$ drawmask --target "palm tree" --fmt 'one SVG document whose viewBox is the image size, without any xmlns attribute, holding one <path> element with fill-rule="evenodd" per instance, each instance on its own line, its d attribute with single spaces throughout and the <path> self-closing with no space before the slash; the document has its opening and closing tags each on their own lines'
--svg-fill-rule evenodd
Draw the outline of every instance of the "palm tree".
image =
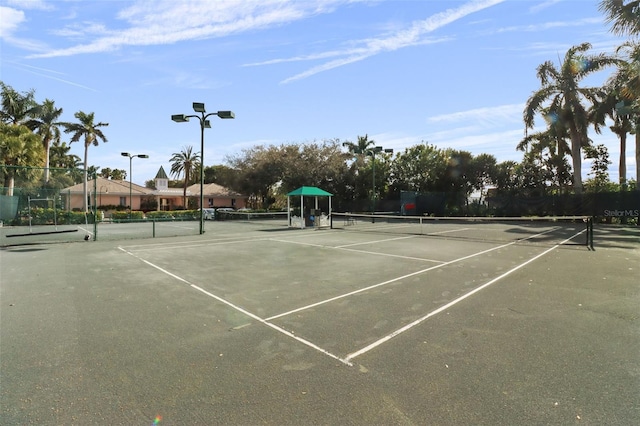
<svg viewBox="0 0 640 426">
<path fill-rule="evenodd" d="M 547 110 L 542 113 L 547 119 L 548 128 L 544 131 L 527 134 L 515 149 L 527 152 L 536 157 L 538 157 L 553 170 L 553 177 L 561 193 L 568 176 L 570 174 L 569 167 L 565 160 L 565 156 L 570 154 L 570 148 L 567 142 L 569 138 L 566 128 L 562 123 L 555 119 L 556 115 Z M 543 159 L 545 150 L 549 153 L 548 159 Z"/>
<path fill-rule="evenodd" d="M 567 128 L 571 141 L 571 152 L 574 174 L 574 190 L 576 194 L 581 194 L 583 190 L 582 184 L 581 149 L 589 145 L 588 130 L 589 118 L 583 102 L 585 100 L 592 104 L 596 102 L 601 92 L 600 88 L 585 88 L 579 87 L 579 82 L 586 76 L 607 66 L 617 64 L 618 60 L 605 54 L 589 55 L 584 54 L 592 47 L 589 43 L 583 43 L 568 50 L 558 70 L 551 61 L 546 61 L 537 68 L 537 75 L 540 80 L 542 87 L 534 93 L 527 102 L 524 112 L 524 121 L 527 129 L 534 127 L 534 120 L 537 113 L 543 113 L 548 110 L 556 113 L 558 121 Z"/>
<path fill-rule="evenodd" d="M 602 0 L 598 9 L 604 13 L 606 22 L 612 24 L 611 31 L 617 35 L 636 35 L 640 34 L 640 1 L 636 0 L 630 1 L 625 5 L 622 0 Z"/>
<path fill-rule="evenodd" d="M 640 181 L 640 43 L 628 42 L 618 47 L 617 52 L 625 54 L 627 60 L 622 60 L 619 64 L 618 71 L 614 77 L 615 80 L 620 87 L 621 102 L 616 105 L 616 109 L 619 114 L 629 114 L 629 118 L 633 125 L 633 130 L 635 133 L 635 152 L 636 174 L 636 183 Z M 640 189 L 637 183 L 635 189 Z"/>
<path fill-rule="evenodd" d="M 342 146 L 348 148 L 350 153 L 365 153 L 367 149 L 371 148 L 375 145 L 375 141 L 368 139 L 368 135 L 363 136 L 365 137 L 359 136 L 357 137 L 358 139 L 357 143 L 349 142 L 348 141 L 343 143 Z"/>
<path fill-rule="evenodd" d="M 42 151 L 39 145 L 39 138 L 27 127 L 23 125 L 17 125 L 4 123 L 0 123 L 0 163 L 4 166 L 10 166 L 0 168 L 4 179 L 4 187 L 8 188 L 7 193 L 8 196 L 13 196 L 16 175 L 21 175 L 26 178 L 33 178 L 33 170 L 28 166 L 42 162 Z"/>
<path fill-rule="evenodd" d="M 590 112 L 591 120 L 597 133 L 601 133 L 602 126 L 604 126 L 608 116 L 613 120 L 613 124 L 608 128 L 619 137 L 620 144 L 619 173 L 619 181 L 622 190 L 625 186 L 627 181 L 626 158 L 626 148 L 627 134 L 632 131 L 633 127 L 632 118 L 630 113 L 622 108 L 618 108 L 617 106 L 625 103 L 625 99 L 620 95 L 621 87 L 620 82 L 616 77 L 616 73 L 607 83 L 604 87 L 605 91 L 603 98 L 594 104 Z"/>
<path fill-rule="evenodd" d="M 182 173 L 184 176 L 183 205 L 186 210 L 187 207 L 187 198 L 186 193 L 190 178 L 194 171 L 200 166 L 199 153 L 193 153 L 193 146 L 185 146 L 181 152 L 172 154 L 170 161 L 172 163 L 170 173 L 178 178 Z"/>
<path fill-rule="evenodd" d="M 60 132 L 58 120 L 63 111 L 63 108 L 56 108 L 53 100 L 46 99 L 39 108 L 36 116 L 31 122 L 37 134 L 42 138 L 42 142 L 45 152 L 45 182 L 49 182 L 50 145 L 52 141 L 60 138 Z"/>
<path fill-rule="evenodd" d="M 31 117 L 37 113 L 39 106 L 34 99 L 34 89 L 24 93 L 20 93 L 16 91 L 11 87 L 6 85 L 0 81 L 0 95 L 2 107 L 0 114 L 0 122 L 14 125 L 23 124 L 32 129 L 30 121 Z"/>
<path fill-rule="evenodd" d="M 65 168 L 67 169 L 80 168 L 82 164 L 80 157 L 74 154 L 69 154 L 71 147 L 64 142 L 62 142 L 59 140 L 54 140 L 50 148 L 50 159 L 51 167 L 58 168 Z"/>
<path fill-rule="evenodd" d="M 60 123 L 64 128 L 65 133 L 72 133 L 70 143 L 77 142 L 83 138 L 84 140 L 84 166 L 83 189 L 83 204 L 85 213 L 88 209 L 87 200 L 88 163 L 87 161 L 88 155 L 88 149 L 90 145 L 99 146 L 99 139 L 106 143 L 107 139 L 100 128 L 109 125 L 102 122 L 94 123 L 94 112 L 88 114 L 78 110 L 74 115 L 79 121 L 78 123 Z"/>
</svg>

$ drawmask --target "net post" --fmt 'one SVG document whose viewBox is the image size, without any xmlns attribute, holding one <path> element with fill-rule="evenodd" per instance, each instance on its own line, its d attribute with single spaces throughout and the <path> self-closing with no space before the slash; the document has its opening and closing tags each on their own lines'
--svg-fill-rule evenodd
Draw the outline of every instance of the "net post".
<svg viewBox="0 0 640 426">
<path fill-rule="evenodd" d="M 588 219 L 588 225 L 589 229 L 588 234 L 589 238 L 589 242 L 588 242 L 590 249 L 594 249 L 593 237 L 594 227 L 594 219 L 591 215 Z"/>
<path fill-rule="evenodd" d="M 329 216 L 330 224 L 330 229 L 334 229 L 333 226 L 333 215 L 331 212 Z"/>
</svg>

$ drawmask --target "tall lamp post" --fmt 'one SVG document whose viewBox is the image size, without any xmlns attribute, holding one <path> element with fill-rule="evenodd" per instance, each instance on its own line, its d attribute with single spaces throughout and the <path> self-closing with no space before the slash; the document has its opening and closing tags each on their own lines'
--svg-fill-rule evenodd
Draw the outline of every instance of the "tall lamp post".
<svg viewBox="0 0 640 426">
<path fill-rule="evenodd" d="M 186 115 L 182 114 L 172 115 L 171 118 L 174 122 L 188 122 L 190 118 L 196 118 L 200 121 L 201 135 L 200 162 L 200 228 L 199 233 L 204 234 L 204 210 L 203 212 L 204 201 L 204 128 L 211 128 L 210 121 L 206 119 L 211 116 L 215 115 L 222 119 L 235 119 L 235 114 L 231 111 L 219 111 L 207 114 L 204 103 L 193 102 L 192 106 L 194 111 L 201 114 L 199 115 Z"/>
<path fill-rule="evenodd" d="M 130 180 L 130 191 L 129 204 L 130 204 L 129 211 L 129 220 L 131 220 L 132 210 L 132 159 L 136 157 L 141 158 L 149 158 L 149 156 L 145 154 L 141 154 L 133 155 L 127 152 L 122 152 L 121 155 L 129 158 L 130 162 L 130 170 L 129 174 Z"/>
<path fill-rule="evenodd" d="M 375 171 L 375 155 L 380 152 L 389 153 L 393 153 L 393 149 L 386 149 L 381 146 L 373 146 L 375 147 L 365 149 L 363 150 L 359 149 L 355 151 L 355 153 L 369 155 L 372 157 L 372 203 L 371 207 L 373 216 L 375 214 L 376 198 Z M 372 217 L 372 223 L 376 219 Z"/>
</svg>

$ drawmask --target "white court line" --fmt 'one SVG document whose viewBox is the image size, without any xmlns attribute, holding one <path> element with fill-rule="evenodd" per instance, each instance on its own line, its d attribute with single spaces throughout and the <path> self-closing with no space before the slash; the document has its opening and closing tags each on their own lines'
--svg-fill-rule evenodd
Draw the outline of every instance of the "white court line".
<svg viewBox="0 0 640 426">
<path fill-rule="evenodd" d="M 309 243 L 277 239 L 270 239 L 270 241 L 274 241 L 282 243 L 301 245 L 321 248 L 341 250 L 359 253 L 381 256 L 386 257 L 398 258 L 410 260 L 414 260 L 426 262 L 437 263 L 444 263 L 445 261 L 429 259 L 398 255 L 354 249 L 344 248 L 348 246 L 331 246 Z"/>
<path fill-rule="evenodd" d="M 412 236 L 407 236 L 378 240 L 363 242 L 349 244 L 345 245 L 335 246 L 335 248 L 343 248 L 355 246 L 359 245 L 372 244 L 382 243 L 390 241 L 398 240 L 415 238 L 416 236 L 414 235 L 410 235 Z"/>
<path fill-rule="evenodd" d="M 371 350 L 419 324 L 431 317 L 446 310 L 476 293 L 486 288 L 505 277 L 514 272 L 552 251 L 561 245 L 581 234 L 586 231 L 581 231 L 569 238 L 537 255 L 497 277 L 471 291 L 448 303 L 407 325 L 374 342 L 367 346 L 346 356 L 345 361 L 350 361 L 359 356 Z"/>
<path fill-rule="evenodd" d="M 268 237 L 262 237 L 255 236 L 251 237 L 246 237 L 242 238 L 232 237 L 227 237 L 220 239 L 197 242 L 196 241 L 180 242 L 161 243 L 142 245 L 130 245 L 122 247 L 128 250 L 142 251 L 163 250 L 170 250 L 186 248 L 190 248 L 212 246 L 226 244 L 260 241 L 266 241 L 271 239 Z"/>
<path fill-rule="evenodd" d="M 499 249 L 521 242 L 523 240 L 518 240 L 469 255 L 449 261 L 421 270 L 389 280 L 347 293 L 308 305 L 266 318 L 268 321 L 295 313 L 338 300 L 347 297 L 376 288 L 382 286 L 404 279 L 440 268 L 446 266 L 465 260 Z M 560 245 L 574 238 L 584 232 L 583 230 L 559 244 Z M 529 236 L 525 239 L 533 238 L 550 231 L 545 231 L 545 232 Z M 344 249 L 348 251 L 352 249 Z"/>
<path fill-rule="evenodd" d="M 327 299 L 280 314 L 265 319 L 268 321 L 282 317 L 334 301 L 376 288 L 382 286 L 420 274 L 471 258 L 477 256 L 502 248 L 515 244 L 515 242 L 511 242 L 500 246 L 495 247 L 479 252 L 456 259 L 408 274 L 366 287 L 347 293 Z"/>
<path fill-rule="evenodd" d="M 132 256 L 148 265 L 177 280 L 189 285 L 192 288 L 224 304 L 277 331 L 297 341 L 349 366 L 353 365 L 351 362 L 344 359 L 333 354 L 309 341 L 294 335 L 293 333 L 286 330 L 232 303 L 203 289 L 200 287 L 142 258 L 118 246 L 118 249 Z"/>
</svg>

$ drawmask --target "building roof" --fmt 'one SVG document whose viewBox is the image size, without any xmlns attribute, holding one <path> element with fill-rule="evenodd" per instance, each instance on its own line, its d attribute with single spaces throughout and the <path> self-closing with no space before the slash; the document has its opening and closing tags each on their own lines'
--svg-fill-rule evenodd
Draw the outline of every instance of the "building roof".
<svg viewBox="0 0 640 426">
<path fill-rule="evenodd" d="M 111 180 L 100 177 L 97 177 L 95 188 L 97 194 L 129 195 L 130 191 L 130 182 L 121 180 Z M 179 188 L 173 187 L 162 190 L 156 190 L 131 183 L 131 194 L 135 196 L 149 195 L 150 196 L 170 196 L 174 197 L 183 196 L 184 192 L 184 188 Z M 204 195 L 208 197 L 243 197 L 243 195 L 215 183 L 204 184 Z M 83 184 L 80 183 L 60 190 L 62 193 L 79 194 L 83 194 Z M 191 197 L 200 195 L 200 184 L 198 183 L 187 187 L 186 196 Z M 94 188 L 94 181 L 92 179 L 87 182 L 87 192 L 93 192 Z"/>
<path fill-rule="evenodd" d="M 287 196 L 332 196 L 333 194 L 316 187 L 303 186 L 288 193 Z"/>
<path fill-rule="evenodd" d="M 203 193 L 205 196 L 218 197 L 242 197 L 243 195 L 215 183 L 203 184 Z M 200 185 L 201 184 L 197 183 L 187 187 L 187 191 L 194 195 L 200 195 Z"/>
<path fill-rule="evenodd" d="M 97 180 L 95 183 L 95 189 L 98 194 L 119 194 L 128 195 L 130 192 L 130 184 L 128 181 L 120 180 L 111 180 L 97 176 Z M 152 194 L 154 190 L 140 186 L 134 183 L 131 183 L 131 194 L 140 195 L 145 195 Z M 60 191 L 63 193 L 83 193 L 83 182 L 64 189 Z M 87 182 L 87 191 L 94 191 L 94 180 L 92 179 Z"/>
<path fill-rule="evenodd" d="M 155 179 L 168 179 L 168 178 L 162 166 L 161 166 L 156 176 L 155 175 Z"/>
</svg>

